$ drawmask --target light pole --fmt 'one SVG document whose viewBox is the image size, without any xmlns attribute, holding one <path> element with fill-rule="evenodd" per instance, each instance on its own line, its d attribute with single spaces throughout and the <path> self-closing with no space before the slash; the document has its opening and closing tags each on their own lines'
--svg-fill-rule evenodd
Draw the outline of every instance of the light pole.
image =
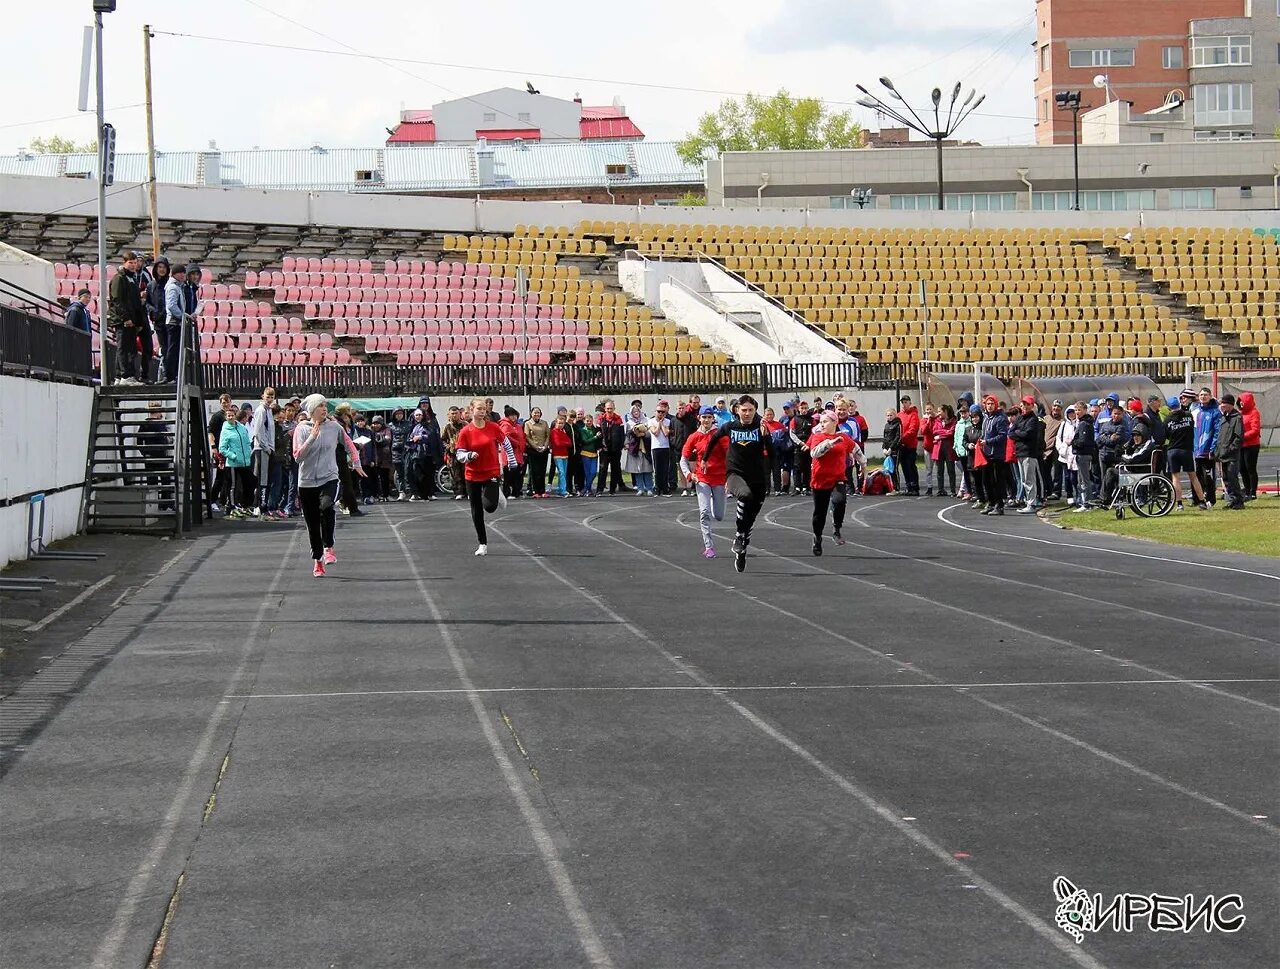
<svg viewBox="0 0 1280 969">
<path fill-rule="evenodd" d="M 104 324 L 109 297 L 106 263 L 106 183 L 108 175 L 108 140 L 111 134 L 106 127 L 104 113 L 103 30 L 103 14 L 115 12 L 117 0 L 93 0 L 95 52 L 96 96 L 96 115 L 98 139 L 98 195 L 97 204 L 98 226 L 98 251 L 99 289 L 100 385 L 105 388 L 110 382 L 107 343 L 107 328 Z"/>
<path fill-rule="evenodd" d="M 890 106 L 860 84 L 855 86 L 864 95 L 857 103 L 889 117 L 898 123 L 934 141 L 936 145 L 937 158 L 938 210 L 945 210 L 942 145 L 976 109 L 985 99 L 985 94 L 976 98 L 973 88 L 962 103 L 957 107 L 957 102 L 962 86 L 958 81 L 953 90 L 945 119 L 941 116 L 940 105 L 942 97 L 942 89 L 935 87 L 931 93 L 935 121 L 932 128 L 915 112 L 896 89 L 888 77 L 880 77 L 880 82 L 902 105 L 905 111 Z"/>
<path fill-rule="evenodd" d="M 1073 114 L 1073 210 L 1080 210 L 1079 165 L 1079 113 L 1081 109 L 1081 91 L 1065 91 L 1054 94 L 1057 110 L 1070 110 Z"/>
<path fill-rule="evenodd" d="M 850 193 L 853 202 L 861 209 L 865 208 L 873 199 L 873 188 L 865 187 L 867 188 L 853 188 Z"/>
</svg>

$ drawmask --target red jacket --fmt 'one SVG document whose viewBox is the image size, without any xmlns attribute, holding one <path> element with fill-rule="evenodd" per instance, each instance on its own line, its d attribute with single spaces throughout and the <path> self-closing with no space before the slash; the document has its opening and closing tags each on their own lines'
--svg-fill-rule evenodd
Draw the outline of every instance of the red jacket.
<svg viewBox="0 0 1280 969">
<path fill-rule="evenodd" d="M 906 408 L 899 412 L 898 416 L 902 424 L 902 431 L 900 445 L 904 449 L 915 449 L 919 445 L 920 423 L 920 418 L 916 407 L 912 404 L 908 404 Z"/>
<path fill-rule="evenodd" d="M 934 440 L 934 422 L 935 418 L 930 416 L 920 418 L 920 424 L 921 442 L 925 451 L 932 455 Z"/>
<path fill-rule="evenodd" d="M 570 456 L 572 449 L 572 439 L 567 425 L 563 427 L 553 424 L 550 431 L 551 454 L 553 458 L 566 458 Z"/>
<path fill-rule="evenodd" d="M 1248 391 L 1239 395 L 1239 402 L 1243 425 L 1243 434 L 1242 447 L 1248 447 L 1261 446 L 1261 415 L 1256 406 L 1254 395 Z"/>
<path fill-rule="evenodd" d="M 711 486 L 724 486 L 727 477 L 726 460 L 729 443 L 728 437 L 721 437 L 712 451 L 704 461 L 697 460 L 711 435 L 699 429 L 687 438 L 682 450 L 682 458 L 689 463 L 700 481 Z"/>
<path fill-rule="evenodd" d="M 521 465 L 525 464 L 525 455 L 527 441 L 521 424 L 504 417 L 499 423 L 499 426 L 510 442 L 515 453 L 517 463 Z"/>
</svg>

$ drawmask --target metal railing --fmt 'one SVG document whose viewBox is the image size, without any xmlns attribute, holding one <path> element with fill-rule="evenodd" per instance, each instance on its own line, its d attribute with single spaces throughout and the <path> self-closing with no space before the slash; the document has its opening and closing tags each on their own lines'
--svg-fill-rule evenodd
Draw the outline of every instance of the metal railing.
<svg viewBox="0 0 1280 969">
<path fill-rule="evenodd" d="M 761 330 L 735 312 L 720 307 L 706 295 L 698 292 L 673 276 L 668 276 L 666 282 L 693 298 L 710 311 L 720 316 L 725 325 L 734 328 L 744 330 L 775 352 L 780 352 L 777 337 L 771 324 L 768 333 Z M 764 318 L 762 314 L 757 314 Z"/>
<path fill-rule="evenodd" d="M 91 335 L 62 323 L 39 317 L 25 310 L 0 304 L 0 371 L 10 374 L 67 382 L 92 383 L 94 378 Z"/>
<path fill-rule="evenodd" d="M 175 475 L 176 529 L 187 530 L 203 521 L 205 514 L 205 498 L 208 481 L 208 454 L 205 442 L 205 411 L 203 401 L 204 369 L 201 361 L 198 330 L 193 317 L 184 317 L 180 332 L 178 371 L 175 384 L 175 419 L 173 453 Z"/>
</svg>

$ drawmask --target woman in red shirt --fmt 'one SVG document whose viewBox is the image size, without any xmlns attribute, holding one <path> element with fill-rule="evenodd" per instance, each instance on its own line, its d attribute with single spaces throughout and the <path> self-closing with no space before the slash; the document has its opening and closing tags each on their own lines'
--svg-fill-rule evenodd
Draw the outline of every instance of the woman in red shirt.
<svg viewBox="0 0 1280 969">
<path fill-rule="evenodd" d="M 846 470 L 853 442 L 848 436 L 840 432 L 838 419 L 833 411 L 823 411 L 820 417 L 819 429 L 811 435 L 806 443 L 811 459 L 810 479 L 814 505 L 812 524 L 814 536 L 813 551 L 814 556 L 822 556 L 822 537 L 829 508 L 833 514 L 833 536 L 837 545 L 845 545 L 841 532 L 846 505 Z"/>
<path fill-rule="evenodd" d="M 688 480 L 694 484 L 699 506 L 700 528 L 704 546 L 704 558 L 716 557 L 710 522 L 723 520 L 725 508 L 726 459 L 729 443 L 728 437 L 721 437 L 705 456 L 704 450 L 716 428 L 716 416 L 714 407 L 702 407 L 699 416 L 699 428 L 687 438 L 681 452 L 680 468 Z"/>
<path fill-rule="evenodd" d="M 572 429 L 567 422 L 567 410 L 562 407 L 557 410 L 556 419 L 550 430 L 550 438 L 551 454 L 556 474 L 556 495 L 563 498 L 568 497 L 568 464 L 573 444 Z"/>
<path fill-rule="evenodd" d="M 498 424 L 489 421 L 489 406 L 483 398 L 475 398 L 471 404 L 471 422 L 460 430 L 456 438 L 456 459 L 464 465 L 464 472 L 473 521 L 479 542 L 475 556 L 487 556 L 487 535 L 484 519 L 485 513 L 492 513 L 506 504 L 506 497 L 502 491 L 502 467 L 516 465 L 516 458 L 511 443 Z"/>
</svg>

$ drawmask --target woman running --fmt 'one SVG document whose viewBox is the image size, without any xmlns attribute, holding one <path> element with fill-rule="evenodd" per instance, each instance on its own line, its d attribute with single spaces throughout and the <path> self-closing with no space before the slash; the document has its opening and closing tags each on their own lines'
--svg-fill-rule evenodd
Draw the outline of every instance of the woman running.
<svg viewBox="0 0 1280 969">
<path fill-rule="evenodd" d="M 298 495 L 308 533 L 314 565 L 313 576 L 325 576 L 325 566 L 336 563 L 336 554 L 334 546 L 335 506 L 340 475 L 337 456 L 340 449 L 344 449 L 350 459 L 350 466 L 362 477 L 366 474 L 360 464 L 356 447 L 340 422 L 329 418 L 327 402 L 323 395 L 313 393 L 303 401 L 304 418 L 293 432 L 293 451 L 298 467 Z"/>
<path fill-rule="evenodd" d="M 837 545 L 845 545 L 841 533 L 847 500 L 847 475 L 851 452 L 856 445 L 849 435 L 841 431 L 839 419 L 834 411 L 823 411 L 819 417 L 819 427 L 806 442 L 811 459 L 811 485 L 814 506 L 812 522 L 814 536 L 813 549 L 814 556 L 822 556 L 822 538 L 829 507 L 833 514 L 833 536 Z"/>
<path fill-rule="evenodd" d="M 753 525 L 763 505 L 769 484 L 768 475 L 769 440 L 757 412 L 757 403 L 753 397 L 744 395 L 737 402 L 735 418 L 714 431 L 703 446 L 701 458 L 706 461 L 719 441 L 727 438 L 729 444 L 726 463 L 727 472 L 725 490 L 736 498 L 736 534 L 733 546 L 736 571 L 743 572 L 746 566 L 746 553 Z"/>
<path fill-rule="evenodd" d="M 699 427 L 686 440 L 681 452 L 680 469 L 687 479 L 693 483 L 698 501 L 700 526 L 704 548 L 704 557 L 710 559 L 716 556 L 712 534 L 712 520 L 723 521 L 725 505 L 726 455 L 729 445 L 728 438 L 721 438 L 705 458 L 701 457 L 705 445 L 716 429 L 715 408 L 708 406 L 701 409 L 699 416 Z"/>
<path fill-rule="evenodd" d="M 489 421 L 490 409 L 484 398 L 475 398 L 471 404 L 471 422 L 457 433 L 456 459 L 463 464 L 472 516 L 479 543 L 474 555 L 487 556 L 487 534 L 485 526 L 485 514 L 494 512 L 507 504 L 502 489 L 502 467 L 516 465 L 516 456 L 509 440 L 497 423 Z"/>
</svg>

